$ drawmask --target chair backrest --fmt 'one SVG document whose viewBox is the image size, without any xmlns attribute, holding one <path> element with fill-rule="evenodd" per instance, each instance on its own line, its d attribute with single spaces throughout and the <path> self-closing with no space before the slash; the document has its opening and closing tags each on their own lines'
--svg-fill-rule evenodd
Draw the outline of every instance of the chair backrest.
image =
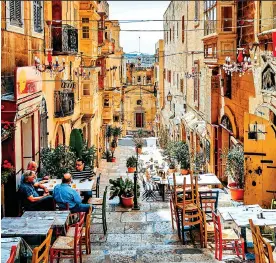
<svg viewBox="0 0 276 263">
<path fill-rule="evenodd" d="M 214 210 L 216 212 L 218 204 L 219 191 L 213 191 L 209 190 L 211 191 L 199 191 L 200 202 L 200 206 L 205 212 L 206 213 L 210 213 Z M 212 203 L 208 204 L 208 201 L 214 201 L 214 203 Z M 207 208 L 211 208 L 211 211 L 207 210 Z M 213 209 L 213 205 L 214 205 L 214 209 Z M 207 201 L 204 201 L 205 200 Z"/>
<path fill-rule="evenodd" d="M 255 259 L 255 263 L 260 263 L 260 252 L 258 238 L 257 232 L 257 228 L 254 224 L 252 220 L 253 219 L 249 219 L 250 227 L 252 233 L 252 237 L 254 246 Z"/>
<path fill-rule="evenodd" d="M 11 247 L 10 256 L 6 263 L 14 263 L 16 254 L 17 248 L 16 246 L 13 246 Z"/>
<path fill-rule="evenodd" d="M 53 198 L 54 206 L 55 210 L 64 211 L 69 211 L 69 204 L 67 203 L 57 203 Z M 60 206 L 61 205 L 65 208 L 61 208 Z"/>
<path fill-rule="evenodd" d="M 91 217 L 92 215 L 92 206 L 90 206 L 89 210 L 86 216 L 85 229 L 85 235 L 88 236 L 90 235 Z"/>
<path fill-rule="evenodd" d="M 212 218 L 214 226 L 215 240 L 215 241 L 220 243 L 221 245 L 222 241 L 222 230 L 220 218 L 213 210 L 212 213 Z"/>
<path fill-rule="evenodd" d="M 32 259 L 32 263 L 39 263 L 41 262 L 46 263 L 48 262 L 50 246 L 53 230 L 54 229 L 50 229 L 46 238 L 42 243 L 40 246 L 34 248 L 33 253 Z"/>
<path fill-rule="evenodd" d="M 79 243 L 82 237 L 82 233 L 83 223 L 85 221 L 80 222 L 80 221 L 74 225 L 75 229 L 74 238 L 74 250 L 77 251 Z"/>
<path fill-rule="evenodd" d="M 255 260 L 256 263 L 271 263 L 275 262 L 273 260 L 272 248 L 270 244 L 264 240 L 264 239 L 261 234 L 259 227 L 254 225 L 253 221 L 250 219 L 249 221 L 252 233 L 253 238 L 253 242 L 255 242 L 256 242 L 256 244 L 254 243 L 254 250 L 255 254 L 258 253 L 257 256 L 259 260 L 260 261 Z M 255 233 L 255 241 L 254 240 L 253 232 Z M 255 245 L 257 244 L 257 247 L 255 250 Z"/>
</svg>

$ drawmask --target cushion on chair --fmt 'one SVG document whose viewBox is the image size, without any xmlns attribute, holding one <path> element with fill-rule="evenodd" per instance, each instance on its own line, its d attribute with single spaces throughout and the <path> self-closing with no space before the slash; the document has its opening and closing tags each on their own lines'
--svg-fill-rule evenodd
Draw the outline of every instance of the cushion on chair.
<svg viewBox="0 0 276 263">
<path fill-rule="evenodd" d="M 214 226 L 213 222 L 207 222 L 206 224 L 207 232 L 214 232 Z"/>
<path fill-rule="evenodd" d="M 198 208 L 195 204 L 191 203 L 187 203 L 186 205 L 185 203 L 185 211 L 189 211 L 198 210 Z M 177 206 L 178 208 L 182 209 L 183 207 L 183 203 L 178 203 Z"/>
<path fill-rule="evenodd" d="M 67 237 L 74 237 L 75 233 L 75 227 L 69 227 L 69 228 L 66 234 Z M 82 236 L 85 236 L 85 232 L 86 228 L 84 226 L 82 229 Z"/>
<path fill-rule="evenodd" d="M 89 198 L 88 203 L 88 204 L 97 205 L 102 205 L 103 203 L 103 198 Z"/>
<path fill-rule="evenodd" d="M 223 229 L 222 232 L 222 240 L 238 240 L 240 239 L 236 233 L 233 229 Z"/>
<path fill-rule="evenodd" d="M 64 236 L 59 236 L 55 241 L 52 247 L 54 249 L 62 249 L 60 250 L 69 249 L 74 249 L 74 237 Z"/>
<path fill-rule="evenodd" d="M 157 191 L 158 190 L 158 186 L 154 184 L 148 183 L 146 183 L 145 186 L 145 190 L 150 191 Z"/>
</svg>

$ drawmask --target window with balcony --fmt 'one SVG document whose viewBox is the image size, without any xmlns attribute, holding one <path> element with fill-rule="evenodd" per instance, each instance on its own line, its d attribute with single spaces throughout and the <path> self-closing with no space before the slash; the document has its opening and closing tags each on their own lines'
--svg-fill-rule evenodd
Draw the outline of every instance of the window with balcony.
<svg viewBox="0 0 276 263">
<path fill-rule="evenodd" d="M 19 27 L 23 27 L 23 7 L 24 1 L 18 0 L 13 0 L 9 1 L 9 9 L 10 25 L 11 25 Z M 37 2 L 36 0 L 35 2 Z"/>
<path fill-rule="evenodd" d="M 222 31 L 226 32 L 233 31 L 233 21 L 232 10 L 232 6 L 222 6 L 221 9 Z"/>
<path fill-rule="evenodd" d="M 83 84 L 83 96 L 90 96 L 91 94 L 91 89 L 90 84 Z"/>
<path fill-rule="evenodd" d="M 185 35 L 185 29 L 184 20 L 184 16 L 182 16 L 182 43 L 184 43 Z"/>
<path fill-rule="evenodd" d="M 42 20 L 43 10 L 42 1 L 33 1 L 33 9 L 34 25 L 34 31 L 38 33 L 41 33 L 43 30 L 42 24 Z"/>
<path fill-rule="evenodd" d="M 194 62 L 194 75 L 195 73 L 194 78 L 194 102 L 196 107 L 199 107 L 199 88 L 200 84 L 199 73 L 200 72 L 199 67 L 199 62 L 198 60 Z"/>
<path fill-rule="evenodd" d="M 205 45 L 204 48 L 204 58 L 210 58 L 212 59 L 217 57 L 216 49 L 216 45 L 214 42 L 213 44 Z"/>
<path fill-rule="evenodd" d="M 212 0 L 210 2 L 209 0 L 204 2 L 204 35 L 208 35 L 216 32 L 216 22 L 217 2 Z"/>
<path fill-rule="evenodd" d="M 82 29 L 82 38 L 87 39 L 89 38 L 89 27 L 87 26 L 83 26 Z"/>
<path fill-rule="evenodd" d="M 224 83 L 224 96 L 230 99 L 231 99 L 232 91 L 231 93 L 232 89 L 232 78 L 231 74 L 226 74 L 225 72 Z"/>
</svg>

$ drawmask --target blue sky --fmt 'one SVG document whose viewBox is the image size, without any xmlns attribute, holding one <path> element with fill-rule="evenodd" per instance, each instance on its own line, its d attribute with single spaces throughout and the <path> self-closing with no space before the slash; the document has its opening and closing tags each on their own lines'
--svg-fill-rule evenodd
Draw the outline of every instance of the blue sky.
<svg viewBox="0 0 276 263">
<path fill-rule="evenodd" d="M 109 19 L 116 20 L 131 20 L 146 19 L 159 20 L 163 19 L 163 15 L 168 6 L 171 1 L 108 1 L 109 5 Z M 158 40 L 163 38 L 163 32 L 120 32 L 120 44 L 123 48 L 126 53 L 137 51 L 139 51 L 139 35 L 140 37 L 140 52 L 145 53 L 154 54 L 155 50 L 155 44 Z M 163 30 L 163 21 L 157 22 L 146 22 L 124 23 L 120 23 L 121 29 L 131 30 L 136 29 L 142 30 L 145 29 Z"/>
</svg>

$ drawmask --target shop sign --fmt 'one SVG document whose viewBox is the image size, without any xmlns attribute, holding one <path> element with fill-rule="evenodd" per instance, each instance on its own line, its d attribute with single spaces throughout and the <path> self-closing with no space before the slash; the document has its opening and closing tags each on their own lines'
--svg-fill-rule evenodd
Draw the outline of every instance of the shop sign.
<svg viewBox="0 0 276 263">
<path fill-rule="evenodd" d="M 17 67 L 16 70 L 16 81 L 15 85 L 16 95 L 16 99 L 18 100 L 31 95 L 38 92 L 42 91 L 42 77 L 40 73 L 37 73 L 37 71 L 35 67 Z"/>
</svg>

